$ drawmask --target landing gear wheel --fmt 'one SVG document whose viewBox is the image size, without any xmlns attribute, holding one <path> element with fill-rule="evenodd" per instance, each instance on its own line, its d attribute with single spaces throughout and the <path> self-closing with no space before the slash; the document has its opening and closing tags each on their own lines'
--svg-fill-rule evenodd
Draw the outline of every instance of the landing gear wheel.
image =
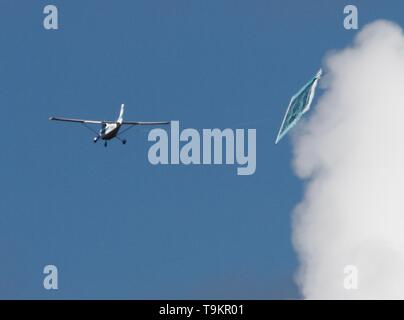
<svg viewBox="0 0 404 320">
<path fill-rule="evenodd" d="M 124 145 L 128 142 L 127 141 L 126 139 L 123 139 L 122 142 Z"/>
<path fill-rule="evenodd" d="M 105 140 L 104 145 L 104 147 L 107 147 L 107 142 Z"/>
</svg>

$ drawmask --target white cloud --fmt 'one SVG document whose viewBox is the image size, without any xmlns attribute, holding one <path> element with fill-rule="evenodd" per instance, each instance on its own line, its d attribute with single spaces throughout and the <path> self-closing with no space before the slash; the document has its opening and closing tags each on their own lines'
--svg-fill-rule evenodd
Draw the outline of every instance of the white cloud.
<svg viewBox="0 0 404 320">
<path fill-rule="evenodd" d="M 325 91 L 307 121 L 298 127 L 294 135 L 294 166 L 296 174 L 306 181 L 304 198 L 295 209 L 294 218 L 293 240 L 300 259 L 300 268 L 297 278 L 304 297 L 310 299 L 399 298 L 404 299 L 404 80 L 404 36 L 399 26 L 387 21 L 377 21 L 365 27 L 358 35 L 352 47 L 330 54 L 326 59 Z M 346 290 L 343 285 L 345 276 L 343 268 L 347 265 L 356 265 L 359 272 L 359 290 Z"/>
</svg>

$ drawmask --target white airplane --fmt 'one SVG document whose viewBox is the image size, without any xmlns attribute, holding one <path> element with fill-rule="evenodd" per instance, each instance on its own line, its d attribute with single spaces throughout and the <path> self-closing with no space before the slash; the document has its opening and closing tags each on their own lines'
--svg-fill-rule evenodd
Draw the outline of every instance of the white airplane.
<svg viewBox="0 0 404 320">
<path fill-rule="evenodd" d="M 68 122 L 80 123 L 84 125 L 93 132 L 97 135 L 93 140 L 94 144 L 100 139 L 104 140 L 104 146 L 107 147 L 107 141 L 115 138 L 119 140 L 124 144 L 126 144 L 126 139 L 121 139 L 118 134 L 122 126 L 127 125 L 131 126 L 144 125 L 161 125 L 170 124 L 170 121 L 158 122 L 143 122 L 123 121 L 124 107 L 122 103 L 119 116 L 116 121 L 107 121 L 91 120 L 77 119 L 58 117 L 50 117 L 49 120 L 61 121 Z M 86 125 L 88 124 L 100 124 L 101 128 L 98 132 L 92 128 Z M 129 129 L 130 127 L 120 133 L 121 134 Z"/>
</svg>

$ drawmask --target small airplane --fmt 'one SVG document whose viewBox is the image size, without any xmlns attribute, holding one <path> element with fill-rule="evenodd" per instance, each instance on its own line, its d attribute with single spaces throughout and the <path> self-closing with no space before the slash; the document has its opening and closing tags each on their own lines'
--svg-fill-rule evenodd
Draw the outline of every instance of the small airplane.
<svg viewBox="0 0 404 320">
<path fill-rule="evenodd" d="M 123 103 L 121 107 L 118 119 L 115 121 L 86 120 L 82 119 L 78 119 L 58 117 L 50 117 L 49 120 L 68 122 L 79 123 L 83 124 L 87 128 L 96 134 L 96 137 L 94 137 L 93 142 L 96 143 L 100 139 L 104 140 L 104 146 L 107 147 L 107 141 L 115 138 L 119 140 L 124 144 L 128 141 L 125 139 L 121 139 L 118 134 L 122 126 L 126 125 L 131 126 L 146 125 L 163 125 L 170 124 L 170 121 L 156 122 L 142 122 L 124 121 L 123 118 L 125 108 Z M 86 125 L 88 124 L 100 124 L 101 128 L 98 132 L 92 128 Z M 121 132 L 121 134 L 131 128 L 129 127 Z"/>
</svg>

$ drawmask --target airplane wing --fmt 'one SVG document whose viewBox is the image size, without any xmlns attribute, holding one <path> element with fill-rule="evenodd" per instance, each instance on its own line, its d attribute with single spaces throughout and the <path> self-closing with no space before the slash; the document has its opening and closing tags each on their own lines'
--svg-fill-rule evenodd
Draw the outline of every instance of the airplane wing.
<svg viewBox="0 0 404 320">
<path fill-rule="evenodd" d="M 303 115 L 308 111 L 313 100 L 314 95 L 317 84 L 322 74 L 322 70 L 320 69 L 316 76 L 311 79 L 297 94 L 292 97 L 288 107 L 285 114 L 284 118 L 278 133 L 275 144 L 276 144 L 296 125 Z"/>
<path fill-rule="evenodd" d="M 170 121 L 160 122 L 134 122 L 128 121 L 124 121 L 123 120 L 122 125 L 159 125 L 170 124 Z"/>
<path fill-rule="evenodd" d="M 89 120 L 79 119 L 67 118 L 57 117 L 50 117 L 49 120 L 60 121 L 68 122 L 81 123 L 91 124 L 95 124 L 110 123 L 107 121 Z"/>
</svg>

